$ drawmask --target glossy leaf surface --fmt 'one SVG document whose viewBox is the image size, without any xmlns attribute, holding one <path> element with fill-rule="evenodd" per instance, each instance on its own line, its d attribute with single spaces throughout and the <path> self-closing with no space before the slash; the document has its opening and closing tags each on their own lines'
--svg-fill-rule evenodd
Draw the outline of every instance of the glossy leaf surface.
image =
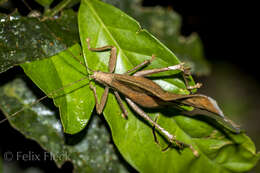
<svg viewBox="0 0 260 173">
<path fill-rule="evenodd" d="M 56 54 L 79 41 L 77 24 L 76 15 L 72 10 L 68 10 L 63 12 L 60 18 L 53 20 L 48 20 L 42 21 L 38 18 L 23 17 L 16 13 L 11 15 L 0 14 L 0 72 L 6 71 L 8 69 L 25 62 L 30 61 L 38 60 L 42 58 L 50 57 Z"/>
</svg>

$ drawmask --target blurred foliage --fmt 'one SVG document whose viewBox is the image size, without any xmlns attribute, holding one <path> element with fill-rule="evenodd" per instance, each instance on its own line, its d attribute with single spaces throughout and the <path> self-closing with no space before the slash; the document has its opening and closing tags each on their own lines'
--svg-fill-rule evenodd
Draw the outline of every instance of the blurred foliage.
<svg viewBox="0 0 260 173">
<path fill-rule="evenodd" d="M 50 6 L 53 1 L 54 0 L 35 0 L 36 2 L 45 7 L 48 6 L 46 7 Z"/>
<path fill-rule="evenodd" d="M 22 173 L 45 173 L 42 170 L 37 168 L 38 167 L 33 167 L 27 168 L 25 169 L 21 168 L 21 166 L 15 162 L 11 162 L 7 164 L 4 164 L 4 168 L 3 169 L 4 173 L 13 173 L 17 172 Z"/>
<path fill-rule="evenodd" d="M 56 15 L 58 12 L 63 11 L 63 9 L 71 7 L 80 2 L 80 0 L 64 0 L 62 1 L 53 8 L 52 9 L 46 8 L 48 9 L 44 12 L 43 19 L 44 20 L 45 20 Z"/>
<path fill-rule="evenodd" d="M 0 5 L 1 5 L 8 1 L 9 0 L 0 0 Z"/>
</svg>

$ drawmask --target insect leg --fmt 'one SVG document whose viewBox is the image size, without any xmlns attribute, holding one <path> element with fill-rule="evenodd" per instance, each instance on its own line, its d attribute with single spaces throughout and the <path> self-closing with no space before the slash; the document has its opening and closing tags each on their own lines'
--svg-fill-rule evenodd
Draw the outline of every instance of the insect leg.
<svg viewBox="0 0 260 173">
<path fill-rule="evenodd" d="M 155 142 L 161 147 L 162 147 L 159 142 L 157 138 L 156 131 L 155 130 L 155 126 L 153 126 L 152 131 L 154 138 Z M 166 151 L 170 148 L 171 144 L 170 142 L 167 147 L 163 148 L 162 151 Z M 154 122 L 157 123 L 159 116 L 159 114 L 156 114 Z"/>
<path fill-rule="evenodd" d="M 109 50 L 111 51 L 109 62 L 109 71 L 110 73 L 114 72 L 116 64 L 117 57 L 116 54 L 117 50 L 116 47 L 112 46 L 106 46 L 98 48 L 91 48 L 90 45 L 90 38 L 87 38 L 86 41 L 88 45 L 88 49 L 92 51 L 97 51 L 97 52 Z M 96 110 L 98 114 L 100 114 L 102 113 L 107 100 L 108 95 L 109 91 L 109 87 L 105 87 L 105 90 L 101 98 L 101 101 L 99 105 L 98 100 L 95 87 L 92 85 L 90 85 L 90 87 L 93 91 L 95 97 L 96 105 Z M 123 108 L 122 110 L 123 110 L 124 115 L 127 115 Z M 119 94 L 118 97 L 115 93 L 117 100 L 118 100 Z M 120 104 L 121 108 L 122 106 L 119 100 L 119 106 Z"/>
<path fill-rule="evenodd" d="M 173 70 L 179 70 L 185 73 L 186 73 L 185 70 L 184 63 L 182 63 L 172 66 L 165 67 L 156 69 L 145 70 L 139 71 L 134 74 L 134 76 L 149 76 L 147 75 L 163 72 Z"/>
<path fill-rule="evenodd" d="M 91 39 L 87 38 L 88 49 L 92 51 L 102 51 L 111 50 L 111 53 L 109 61 L 109 72 L 112 73 L 114 72 L 116 64 L 117 57 L 116 53 L 117 51 L 116 47 L 112 46 L 106 46 L 98 48 L 91 48 L 90 45 L 90 40 Z M 102 94 L 101 102 L 99 105 L 98 102 L 96 91 L 94 87 L 92 85 L 91 88 L 93 91 L 95 96 L 96 104 L 96 109 L 98 114 L 101 114 L 102 110 L 103 111 L 107 98 L 109 89 L 106 87 L 103 96 Z M 125 109 L 121 98 L 118 92 L 116 91 L 114 91 L 114 93 L 123 113 L 123 117 L 126 118 L 128 114 L 127 110 Z"/>
<path fill-rule="evenodd" d="M 156 135 L 155 126 L 153 125 L 152 131 L 154 138 L 155 141 L 158 145 L 159 143 L 159 142 Z M 160 114 L 156 114 L 154 122 L 157 123 L 157 122 L 159 115 Z"/>
<path fill-rule="evenodd" d="M 148 60 L 146 60 L 140 64 L 131 69 L 124 73 L 125 74 L 129 74 L 134 71 L 137 70 L 137 69 L 147 65 L 148 64 L 149 64 L 155 59 L 155 55 L 152 55 L 152 58 Z"/>
<path fill-rule="evenodd" d="M 91 48 L 90 45 L 90 38 L 87 38 L 86 41 L 88 45 L 88 49 L 92 51 L 100 52 L 110 50 L 111 52 L 109 62 L 109 71 L 110 73 L 114 72 L 114 71 L 116 64 L 117 57 L 116 55 L 117 51 L 116 47 L 112 46 L 107 46 L 96 48 Z"/>
<path fill-rule="evenodd" d="M 185 84 L 188 90 L 191 90 L 201 88 L 201 86 L 204 84 L 200 83 L 196 83 L 194 86 L 190 86 L 186 78 L 184 76 Z"/>
<path fill-rule="evenodd" d="M 132 109 L 136 111 L 136 113 L 137 113 L 141 116 L 157 129 L 163 136 L 167 138 L 167 139 L 170 143 L 174 143 L 180 147 L 180 148 L 185 147 L 186 147 L 190 148 L 195 156 L 197 156 L 199 155 L 198 151 L 194 149 L 192 145 L 186 144 L 182 142 L 177 140 L 176 137 L 177 136 L 174 136 L 167 131 L 158 124 L 151 119 L 146 113 L 131 100 L 128 98 L 126 98 L 127 103 L 129 104 Z"/>
<path fill-rule="evenodd" d="M 107 100 L 108 95 L 109 91 L 109 87 L 105 87 L 104 93 L 103 94 L 101 98 L 101 102 L 99 103 L 98 104 L 98 99 L 96 91 L 96 88 L 91 84 L 90 83 L 90 88 L 91 88 L 94 94 L 96 106 L 96 110 L 98 114 L 101 114 L 102 113 Z"/>
<path fill-rule="evenodd" d="M 188 70 L 187 69 L 184 65 L 184 63 L 182 63 L 172 66 L 170 66 L 162 68 L 146 70 L 139 71 L 132 75 L 135 76 L 149 76 L 147 75 L 163 72 L 173 70 L 179 70 L 183 72 L 183 76 L 185 84 L 188 87 L 186 88 L 190 90 L 192 89 L 199 88 L 203 85 L 201 83 L 197 83 L 193 86 L 189 86 L 188 82 L 187 77 L 189 74 Z"/>
<path fill-rule="evenodd" d="M 123 118 L 127 118 L 128 113 L 126 109 L 123 104 L 123 102 L 118 92 L 116 91 L 114 91 L 115 97 L 116 95 L 117 102 L 118 102 L 121 109 L 123 113 Z"/>
</svg>

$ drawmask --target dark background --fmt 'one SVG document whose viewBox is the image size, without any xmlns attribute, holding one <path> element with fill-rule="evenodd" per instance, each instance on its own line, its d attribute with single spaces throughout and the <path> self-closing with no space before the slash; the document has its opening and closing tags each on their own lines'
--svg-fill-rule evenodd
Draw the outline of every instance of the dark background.
<svg viewBox="0 0 260 173">
<path fill-rule="evenodd" d="M 230 91 L 238 87 L 237 85 L 243 85 L 244 80 L 238 78 L 241 76 L 252 78 L 255 82 L 251 85 L 256 85 L 256 87 L 251 94 L 257 97 L 259 94 L 258 85 L 259 87 L 259 69 L 260 63 L 258 63 L 259 55 L 258 56 L 259 34 L 256 27 L 259 22 L 257 14 L 257 4 L 252 4 L 248 1 L 237 2 L 225 1 L 195 1 L 191 2 L 186 0 L 173 1 L 165 0 L 143 0 L 143 6 L 154 6 L 159 5 L 172 8 L 182 16 L 182 34 L 187 36 L 194 32 L 198 33 L 202 41 L 204 48 L 206 58 L 212 65 L 212 70 L 214 74 L 215 68 L 223 68 L 220 66 L 213 65 L 222 62 L 228 64 L 232 64 L 234 68 L 238 69 L 239 74 L 229 74 L 236 76 L 236 86 L 230 86 Z M 12 139 L 9 137 L 7 141 L 6 138 L 1 138 L 1 144 L 3 148 L 7 148 L 15 151 L 22 148 L 29 149 L 41 150 L 36 142 L 26 140 L 23 135 L 22 135 L 8 125 L 8 122 L 0 125 L 1 134 L 7 133 Z M 25 168 L 27 167 L 34 166 L 41 167 L 41 169 L 45 171 L 52 170 L 56 172 L 62 172 L 71 170 L 73 166 L 68 163 L 64 165 L 62 170 L 58 170 L 54 163 L 50 162 L 51 163 L 20 163 L 20 166 Z M 15 0 L 20 13 L 26 15 L 30 11 L 21 0 Z M 248 118 L 256 117 L 258 119 L 252 119 L 249 124 L 249 127 L 254 122 L 252 126 L 259 129 L 260 120 L 260 116 L 257 116 L 258 110 L 254 115 Z M 42 11 L 42 8 L 31 0 L 26 0 L 31 7 Z M 201 79 L 207 84 L 207 82 L 212 76 L 209 76 Z M 255 98 L 255 109 L 259 108 L 260 106 Z M 250 128 L 249 131 L 249 136 L 253 138 L 253 140 L 258 138 L 250 134 Z M 245 99 L 248 95 L 241 95 L 241 100 Z M 20 140 L 19 144 L 17 144 L 17 140 Z M 256 146 L 259 151 L 260 147 Z M 15 72 L 11 70 L 10 73 Z M 212 96 L 213 94 L 208 94 Z"/>
<path fill-rule="evenodd" d="M 180 0 L 176 1 L 164 0 L 144 0 L 144 6 L 156 6 L 154 5 L 170 6 L 181 15 L 183 20 L 182 31 L 182 35 L 188 35 L 193 32 L 197 32 L 202 40 L 205 52 L 206 58 L 213 63 L 216 61 L 226 61 L 235 65 L 245 72 L 259 79 L 259 66 L 258 59 L 259 32 L 256 27 L 259 22 L 256 7 L 258 5 L 248 1 L 215 1 L 217 0 L 209 1 L 194 1 Z"/>
</svg>

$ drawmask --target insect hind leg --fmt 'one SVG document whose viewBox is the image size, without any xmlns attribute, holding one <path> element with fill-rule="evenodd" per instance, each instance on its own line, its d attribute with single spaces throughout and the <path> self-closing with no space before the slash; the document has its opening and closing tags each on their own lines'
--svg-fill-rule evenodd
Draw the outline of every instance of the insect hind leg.
<svg viewBox="0 0 260 173">
<path fill-rule="evenodd" d="M 129 74 L 136 70 L 145 66 L 149 64 L 155 59 L 155 55 L 152 55 L 151 59 L 147 60 L 146 60 L 140 64 L 131 69 L 124 73 L 125 74 Z"/>
</svg>

